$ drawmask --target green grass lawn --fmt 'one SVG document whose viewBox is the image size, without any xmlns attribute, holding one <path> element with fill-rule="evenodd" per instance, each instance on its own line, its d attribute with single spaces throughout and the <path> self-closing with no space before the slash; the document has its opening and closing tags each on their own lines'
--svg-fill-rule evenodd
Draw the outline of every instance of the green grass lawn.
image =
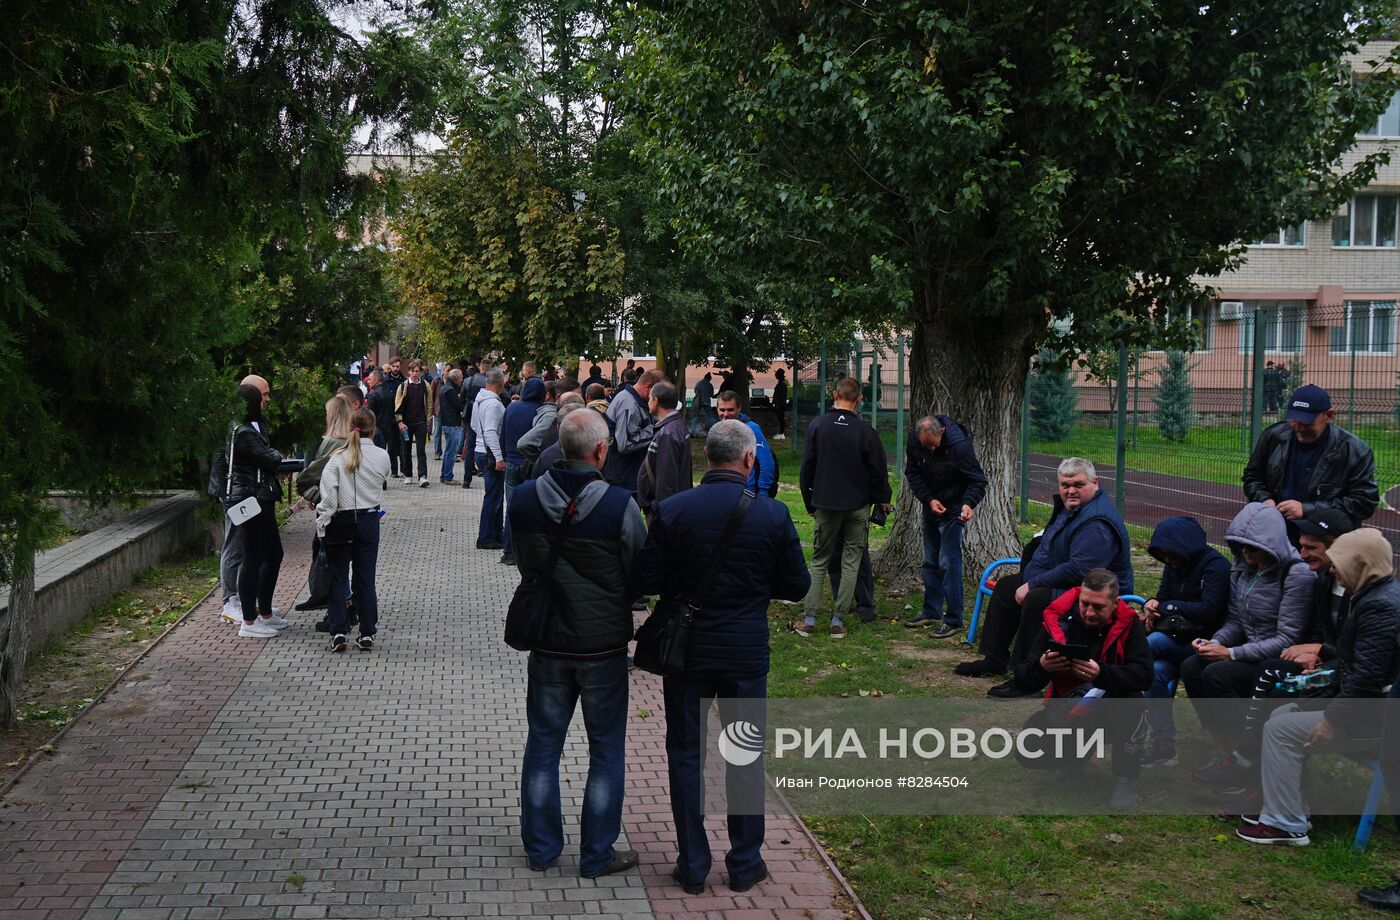
<svg viewBox="0 0 1400 920">
<path fill-rule="evenodd" d="M 1312 847 L 1286 850 L 1251 846 L 1234 838 L 1234 824 L 1204 816 L 1057 817 L 1053 816 L 927 817 L 848 815 L 805 818 L 876 919 L 907 920 L 936 917 L 1043 918 L 1104 918 L 1139 917 L 1190 920 L 1214 918 L 1324 918 L 1357 916 L 1356 887 L 1386 883 L 1400 861 L 1400 838 L 1389 821 L 1379 821 L 1368 852 L 1357 855 L 1349 850 L 1355 818 L 1317 817 Z M 855 623 L 847 639 L 799 638 L 787 626 L 802 613 L 800 605 L 773 604 L 769 614 L 773 659 L 768 686 L 772 697 L 856 697 L 863 691 L 903 697 L 980 697 L 990 684 L 985 680 L 955 676 L 952 665 L 973 655 L 959 640 L 934 641 L 901 625 L 921 604 L 920 594 L 892 597 L 878 590 L 878 619 L 872 624 Z M 1160 566 L 1146 554 L 1147 529 L 1133 527 L 1137 592 L 1150 596 L 1160 583 Z M 810 559 L 812 524 L 793 485 L 785 485 L 778 496 L 789 508 Z M 777 443 L 785 483 L 796 483 L 796 458 L 790 444 Z M 1021 528 L 1025 538 L 1047 519 L 1047 506 L 1032 504 L 1031 523 Z M 872 546 L 882 543 L 884 531 L 873 529 Z"/>
</svg>

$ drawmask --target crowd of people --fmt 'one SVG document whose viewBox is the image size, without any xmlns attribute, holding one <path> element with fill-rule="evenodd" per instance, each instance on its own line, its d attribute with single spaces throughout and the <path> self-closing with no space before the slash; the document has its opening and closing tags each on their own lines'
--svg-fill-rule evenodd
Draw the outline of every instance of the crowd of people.
<svg viewBox="0 0 1400 920">
<path fill-rule="evenodd" d="M 325 437 L 297 486 L 315 508 L 332 652 L 344 650 L 351 616 L 359 618 L 359 648 L 372 649 L 377 617 L 374 588 L 380 502 L 394 477 L 426 488 L 426 444 L 434 443 L 441 484 L 484 485 L 476 547 L 556 586 L 548 629 L 529 657 L 521 834 L 531 869 L 554 866 L 563 848 L 558 766 L 574 709 L 581 703 L 590 746 L 579 872 L 591 878 L 631 869 L 638 856 L 615 848 L 621 825 L 630 642 L 646 597 L 683 598 L 693 610 L 685 669 L 663 677 L 669 774 L 678 850 L 673 879 L 685 892 L 701 892 L 711 869 L 702 796 L 703 699 L 765 699 L 769 664 L 768 604 L 776 598 L 804 605 L 791 630 L 803 639 L 840 639 L 875 610 L 868 532 L 892 510 L 888 462 L 879 434 L 860 416 L 861 386 L 852 378 L 836 382 L 832 406 L 807 427 L 796 485 L 815 526 L 810 567 L 785 504 L 773 500 L 783 475 L 763 428 L 745 414 L 740 396 L 704 375 L 686 421 L 684 389 L 655 369 L 626 368 L 616 389 L 595 364 L 585 380 L 526 362 L 514 377 L 488 359 L 437 366 L 425 381 L 423 364 L 391 360 L 327 402 Z M 1355 701 L 1392 695 L 1399 663 L 1400 591 L 1392 573 L 1393 550 L 1380 531 L 1364 525 L 1380 503 L 1370 447 L 1337 425 L 1327 392 L 1303 385 L 1288 400 L 1285 419 L 1263 432 L 1242 475 L 1246 502 L 1225 531 L 1228 556 L 1211 547 L 1201 523 L 1186 515 L 1159 521 L 1147 550 L 1163 567 L 1160 588 L 1137 610 L 1123 600 L 1135 591 L 1132 549 L 1125 523 L 1087 458 L 1063 460 L 1049 522 L 1023 549 L 1019 571 L 996 579 L 980 634 L 978 658 L 955 666 L 960 675 L 1002 678 L 986 692 L 991 699 L 1046 698 L 1034 722 L 1053 723 L 1086 697 L 1141 701 L 1141 707 L 1102 707 L 1112 751 L 1110 808 L 1134 809 L 1141 769 L 1179 765 L 1172 709 L 1148 701 L 1171 699 L 1180 683 L 1219 751 L 1191 777 L 1245 804 L 1237 836 L 1254 844 L 1308 845 L 1310 827 L 1301 776 L 1307 754 L 1325 749 L 1376 757 L 1384 732 Z M 975 515 L 989 484 L 966 425 L 945 414 L 920 418 L 908 433 L 903 476 L 921 509 L 924 603 L 904 625 L 947 640 L 964 630 L 963 530 Z M 231 436 L 229 502 L 255 498 L 264 512 L 232 530 L 224 565 L 225 616 L 240 623 L 239 636 L 270 638 L 287 623 L 269 603 L 282 551 L 272 511 L 278 462 L 260 417 L 270 395 L 266 381 L 250 376 L 239 389 L 247 411 Z M 730 889 L 745 892 L 765 878 L 762 816 L 731 817 L 726 862 Z M 729 768 L 732 784 L 762 782 L 762 762 Z M 1400 906 L 1399 886 L 1362 894 L 1381 906 Z M 690 439 L 704 437 L 706 469 L 695 480 Z M 1211 704 L 1228 698 L 1245 702 L 1238 710 Z"/>
</svg>

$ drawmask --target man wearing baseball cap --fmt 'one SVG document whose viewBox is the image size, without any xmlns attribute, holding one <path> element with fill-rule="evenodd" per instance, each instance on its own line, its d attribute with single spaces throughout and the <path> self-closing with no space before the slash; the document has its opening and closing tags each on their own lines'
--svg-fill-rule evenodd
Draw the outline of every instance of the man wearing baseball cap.
<svg viewBox="0 0 1400 920">
<path fill-rule="evenodd" d="M 1298 541 L 1300 555 L 1317 577 L 1313 583 L 1311 623 L 1309 641 L 1288 647 L 1281 654 L 1281 658 L 1306 668 L 1320 667 L 1324 661 L 1334 656 L 1342 625 L 1350 612 L 1351 598 L 1335 577 L 1327 552 L 1338 537 L 1355 529 L 1351 519 L 1338 509 L 1325 509 L 1294 522 L 1299 534 Z"/>
<path fill-rule="evenodd" d="M 1245 494 L 1250 502 L 1262 502 L 1276 507 L 1288 522 L 1290 537 L 1297 540 L 1299 520 L 1330 509 L 1343 513 L 1355 527 L 1372 516 L 1379 502 L 1372 450 L 1365 442 L 1333 423 L 1335 413 L 1328 393 L 1318 386 L 1304 385 L 1296 389 L 1289 400 L 1285 420 L 1266 429 L 1256 444 L 1242 476 Z"/>
</svg>

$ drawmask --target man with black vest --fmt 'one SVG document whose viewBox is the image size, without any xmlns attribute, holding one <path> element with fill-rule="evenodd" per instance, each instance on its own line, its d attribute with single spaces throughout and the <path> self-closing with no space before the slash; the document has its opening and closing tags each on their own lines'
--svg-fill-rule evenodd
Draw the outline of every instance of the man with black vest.
<svg viewBox="0 0 1400 920">
<path fill-rule="evenodd" d="M 1305 384 L 1291 395 L 1284 421 L 1265 429 L 1254 448 L 1242 477 L 1246 499 L 1276 507 L 1288 522 L 1289 537 L 1297 543 L 1296 521 L 1328 508 L 1340 509 L 1358 526 L 1372 516 L 1380 503 L 1372 450 L 1363 440 L 1332 423 L 1335 415 L 1328 392 L 1319 387 Z"/>
<path fill-rule="evenodd" d="M 625 781 L 625 752 L 628 711 L 628 644 L 633 632 L 631 601 L 634 570 L 645 533 L 640 511 L 626 490 L 606 484 L 600 474 L 609 450 L 607 423 L 594 412 L 575 412 L 560 424 L 559 439 L 565 458 L 536 479 L 524 482 L 516 489 L 509 510 L 514 554 L 522 573 L 543 571 L 558 540 L 558 559 L 550 577 L 555 601 L 543 640 L 529 656 L 526 712 L 528 731 L 521 777 L 521 834 L 530 869 L 541 872 L 555 864 L 563 848 L 559 766 L 575 707 L 581 701 L 589 743 L 589 768 L 583 796 L 579 872 L 586 879 L 624 871 L 637 865 L 638 853 L 613 848 L 620 833 Z"/>
<path fill-rule="evenodd" d="M 1101 490 L 1094 465 L 1084 458 L 1067 458 L 1058 465 L 1059 488 L 1050 519 L 1020 573 L 999 577 L 989 604 L 979 649 L 984 657 L 957 665 L 954 672 L 966 676 L 1000 675 L 1021 665 L 1042 622 L 1042 611 L 1060 594 L 1079 586 L 1088 571 L 1104 567 L 1115 575 L 1124 594 L 1132 594 L 1133 584 L 1129 539 L 1122 520 L 1109 495 Z M 1013 698 L 1027 694 L 1009 681 L 988 692 L 994 698 Z"/>
<path fill-rule="evenodd" d="M 922 569 L 924 588 L 923 605 L 919 615 L 904 624 L 911 628 L 935 627 L 929 635 L 940 640 L 961 632 L 964 601 L 962 542 L 963 529 L 986 492 L 987 481 L 965 428 L 947 416 L 926 416 L 917 422 L 906 447 L 905 477 L 921 506 L 924 557 Z"/>
<path fill-rule="evenodd" d="M 810 586 L 800 541 L 785 504 L 745 490 L 755 462 L 755 440 L 749 427 L 736 420 L 722 420 L 709 430 L 706 442 L 708 469 L 698 486 L 675 494 L 657 505 L 639 567 L 638 593 L 696 601 L 702 607 L 692 624 L 684 674 L 664 678 L 666 738 L 672 809 L 679 852 L 672 878 L 689 894 L 702 894 L 713 862 L 704 823 L 702 770 L 707 742 L 701 702 L 717 698 L 726 725 L 741 717 L 763 734 L 770 651 L 767 612 L 771 598 L 798 600 Z M 731 807 L 738 798 L 759 805 L 728 816 L 729 851 L 725 860 L 731 892 L 745 893 L 769 875 L 761 854 L 765 826 L 762 808 L 764 777 L 762 756 L 747 766 L 726 768 Z M 732 520 L 732 538 L 721 549 Z M 711 564 L 722 551 L 718 567 Z"/>
</svg>

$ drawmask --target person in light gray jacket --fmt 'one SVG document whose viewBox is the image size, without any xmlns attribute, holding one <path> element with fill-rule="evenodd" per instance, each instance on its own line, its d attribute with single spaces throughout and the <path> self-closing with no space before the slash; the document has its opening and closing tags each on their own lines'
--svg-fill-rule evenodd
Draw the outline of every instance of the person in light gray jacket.
<svg viewBox="0 0 1400 920">
<path fill-rule="evenodd" d="M 1252 695 L 1260 662 L 1276 658 L 1286 648 L 1301 641 L 1309 630 L 1314 574 L 1288 540 L 1285 519 L 1276 508 L 1258 501 L 1246 505 L 1227 527 L 1226 540 L 1235 558 L 1230 577 L 1230 599 L 1225 622 L 1211 638 L 1194 641 L 1196 653 L 1182 664 L 1181 678 L 1204 726 L 1228 753 L 1239 728 L 1226 708 L 1195 702 L 1215 698 L 1248 698 Z"/>
</svg>

